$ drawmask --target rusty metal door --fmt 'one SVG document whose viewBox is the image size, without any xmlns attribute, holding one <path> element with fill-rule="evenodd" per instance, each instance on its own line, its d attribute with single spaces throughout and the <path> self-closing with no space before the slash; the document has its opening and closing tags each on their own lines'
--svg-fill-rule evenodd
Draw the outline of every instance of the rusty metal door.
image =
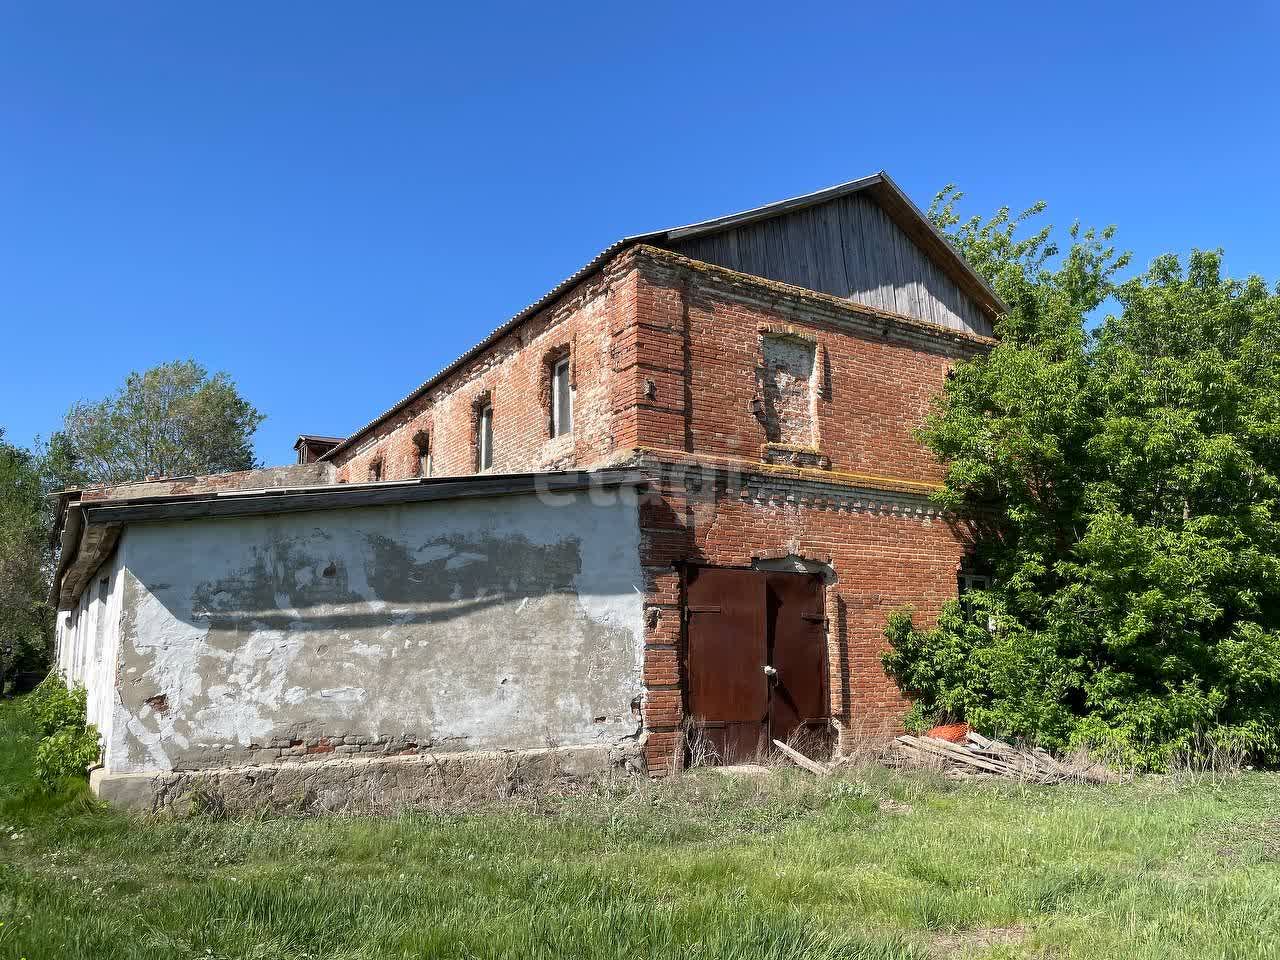
<svg viewBox="0 0 1280 960">
<path fill-rule="evenodd" d="M 768 704 L 766 628 L 766 597 L 764 579 L 755 571 L 711 568 L 690 568 L 686 581 L 687 650 L 685 662 L 689 713 L 700 727 L 701 735 L 719 763 L 731 763 L 753 758 L 761 747 L 767 724 Z"/>
<path fill-rule="evenodd" d="M 817 748 L 819 744 L 806 742 L 815 737 L 825 739 L 828 722 L 828 695 L 826 625 L 821 579 L 815 575 L 794 573 L 768 573 L 767 580 L 768 662 L 775 672 L 770 677 L 770 699 L 769 716 L 770 738 L 785 742 L 808 731 L 813 735 L 802 739 L 801 750 Z"/>
<path fill-rule="evenodd" d="M 686 656 L 687 710 L 717 761 L 731 763 L 754 759 L 772 738 L 786 741 L 805 727 L 825 732 L 827 712 L 827 663 L 821 579 L 811 575 L 714 568 L 689 568 L 686 581 Z"/>
</svg>

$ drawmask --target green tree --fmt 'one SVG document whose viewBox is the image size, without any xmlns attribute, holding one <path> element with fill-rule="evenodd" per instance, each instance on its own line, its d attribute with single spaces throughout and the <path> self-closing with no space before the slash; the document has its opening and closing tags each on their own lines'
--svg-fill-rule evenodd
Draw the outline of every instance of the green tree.
<svg viewBox="0 0 1280 960">
<path fill-rule="evenodd" d="M 977 552 L 996 574 L 993 588 L 947 606 L 934 629 L 917 631 L 905 614 L 891 618 L 886 667 L 916 702 L 917 720 L 959 716 L 1001 734 L 1030 736 L 1051 747 L 1106 746 L 1133 764 L 1158 767 L 1195 744 L 1233 743 L 1268 761 L 1280 760 L 1280 295 L 1256 277 L 1239 282 L 1222 277 L 1220 253 L 1195 250 L 1185 268 L 1175 256 L 1160 257 L 1143 275 L 1117 285 L 1114 276 L 1128 261 L 1110 245 L 1113 231 L 1070 231 L 1070 243 L 1060 257 L 1049 228 L 1020 241 L 1015 230 L 1042 210 L 960 222 L 953 211 L 958 195 L 948 187 L 930 213 L 1011 306 L 990 355 L 958 366 L 920 435 L 948 465 L 942 503 L 975 521 Z M 1110 297 L 1120 309 L 1090 332 L 1087 320 Z"/>
<path fill-rule="evenodd" d="M 5 442 L 0 428 L 0 693 L 14 670 L 39 669 L 45 661 L 53 616 L 46 601 L 47 582 L 47 515 L 37 457 L 28 451 Z"/>
<path fill-rule="evenodd" d="M 100 402 L 77 402 L 66 415 L 62 430 L 51 438 L 47 455 L 50 473 L 67 485 L 90 482 L 113 484 L 138 480 L 153 475 L 175 476 L 226 472 L 256 467 L 251 438 L 264 416 L 240 395 L 229 375 L 222 371 L 212 375 L 195 361 L 176 361 L 129 375 L 121 389 Z"/>
</svg>

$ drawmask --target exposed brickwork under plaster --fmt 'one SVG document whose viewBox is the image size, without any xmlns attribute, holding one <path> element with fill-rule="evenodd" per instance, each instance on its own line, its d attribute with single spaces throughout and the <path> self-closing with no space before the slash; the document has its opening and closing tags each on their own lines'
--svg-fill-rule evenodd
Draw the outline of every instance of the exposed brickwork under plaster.
<svg viewBox="0 0 1280 960">
<path fill-rule="evenodd" d="M 813 409 L 817 394 L 814 388 L 816 346 L 812 340 L 766 333 L 761 336 L 761 363 L 757 370 L 758 387 L 757 398 L 753 398 L 753 414 L 761 421 L 769 442 L 804 447 L 814 447 Z"/>
</svg>

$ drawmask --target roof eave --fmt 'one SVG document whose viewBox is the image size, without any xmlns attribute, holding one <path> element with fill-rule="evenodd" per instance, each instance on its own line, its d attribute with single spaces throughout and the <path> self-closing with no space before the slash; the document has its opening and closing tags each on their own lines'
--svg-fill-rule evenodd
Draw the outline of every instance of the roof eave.
<svg viewBox="0 0 1280 960">
<path fill-rule="evenodd" d="M 671 241 L 685 239 L 747 224 L 776 216 L 781 213 L 799 210 L 863 190 L 881 181 L 886 176 L 881 172 L 803 195 L 766 204 L 752 209 L 666 230 L 660 232 L 664 239 Z"/>
<path fill-rule="evenodd" d="M 564 471 L 423 478 L 353 484 L 327 484 L 311 486 L 98 501 L 81 505 L 87 524 L 118 523 L 258 515 L 514 495 L 566 493 L 579 490 L 641 485 L 649 481 L 642 473 L 622 468 L 591 471 Z"/>
<path fill-rule="evenodd" d="M 76 602 L 96 569 L 109 557 L 124 526 L 135 522 L 211 519 L 409 504 L 516 495 L 561 495 L 575 491 L 624 487 L 640 488 L 653 481 L 643 473 L 632 469 L 608 469 L 593 471 L 570 471 L 429 478 L 358 484 L 328 484 L 297 487 L 160 496 L 147 496 L 95 501 L 69 501 L 59 533 L 61 540 L 60 563 L 51 584 L 49 601 L 56 609 L 67 610 Z"/>
</svg>

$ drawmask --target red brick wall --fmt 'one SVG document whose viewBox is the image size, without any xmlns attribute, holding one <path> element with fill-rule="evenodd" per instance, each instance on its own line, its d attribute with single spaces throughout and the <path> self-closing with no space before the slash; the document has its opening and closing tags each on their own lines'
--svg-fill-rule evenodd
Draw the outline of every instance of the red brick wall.
<svg viewBox="0 0 1280 960">
<path fill-rule="evenodd" d="M 493 473 L 529 472 L 591 466 L 605 462 L 633 432 L 616 423 L 623 412 L 618 393 L 627 390 L 625 375 L 615 375 L 612 354 L 627 337 L 633 310 L 635 278 L 621 259 L 509 333 L 497 343 L 335 458 L 338 482 L 362 482 L 370 479 L 370 463 L 380 459 L 384 481 L 418 476 L 418 451 L 413 439 L 421 430 L 430 433 L 433 476 L 464 475 L 476 472 L 475 419 L 477 401 L 486 396 L 493 405 Z M 575 392 L 572 433 L 556 438 L 550 436 L 550 361 L 568 349 Z"/>
<path fill-rule="evenodd" d="M 760 462 L 767 439 L 757 372 L 762 363 L 762 335 L 795 334 L 816 344 L 816 453 L 831 471 L 919 482 L 939 481 L 942 468 L 914 436 L 954 361 L 986 348 L 983 339 L 877 314 L 820 294 L 808 296 L 769 281 L 740 282 L 735 274 L 650 248 L 640 248 L 636 359 L 639 383 L 652 382 L 651 396 L 639 398 L 638 445 Z"/>
<path fill-rule="evenodd" d="M 926 499 L 943 469 L 914 436 L 953 363 L 987 348 L 987 340 L 869 311 L 828 297 L 754 279 L 652 249 L 638 249 L 635 339 L 622 354 L 635 368 L 637 445 L 646 450 L 649 469 L 663 479 L 661 497 L 642 508 L 642 529 L 649 623 L 645 655 L 647 759 L 651 772 L 664 773 L 682 754 L 683 692 L 679 686 L 683 628 L 682 568 L 688 564 L 748 567 L 758 560 L 792 556 L 828 566 L 834 578 L 826 591 L 831 712 L 852 732 L 879 733 L 897 729 L 908 706 L 881 667 L 886 617 L 898 607 L 913 606 L 919 624 L 932 623 L 944 602 L 956 595 L 957 569 L 968 547 L 968 528 L 939 514 Z M 798 460 L 768 443 L 762 375 L 762 336 L 794 337 L 813 345 L 815 358 L 812 442 Z M 672 472 L 677 463 L 714 462 L 722 479 L 691 494 Z"/>
<path fill-rule="evenodd" d="M 755 561 L 795 556 L 830 566 L 836 578 L 826 589 L 831 710 L 847 729 L 872 734 L 897 729 L 907 706 L 878 659 L 887 646 L 883 633 L 887 614 L 903 606 L 913 606 L 918 624 L 932 623 L 944 602 L 957 594 L 957 568 L 969 543 L 966 525 L 938 515 L 922 498 L 889 494 L 861 496 L 801 480 L 747 477 L 716 492 L 687 493 L 674 486 L 643 503 L 641 517 L 648 610 L 645 659 L 647 762 L 651 772 L 662 774 L 680 753 L 683 696 L 678 685 L 683 632 L 681 563 L 749 567 Z"/>
</svg>

